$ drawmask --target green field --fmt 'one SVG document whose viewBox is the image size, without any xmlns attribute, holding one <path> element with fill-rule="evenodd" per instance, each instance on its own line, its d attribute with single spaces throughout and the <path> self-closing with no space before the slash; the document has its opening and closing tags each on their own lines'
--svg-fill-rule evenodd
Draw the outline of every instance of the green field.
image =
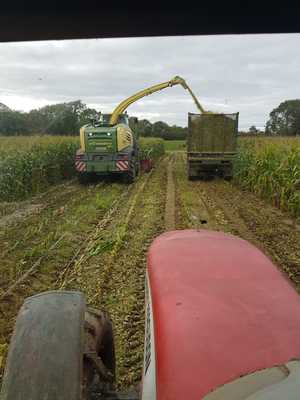
<svg viewBox="0 0 300 400">
<path fill-rule="evenodd" d="M 172 151 L 185 150 L 186 148 L 186 141 L 184 140 L 164 140 L 165 148 L 166 151 Z"/>
<path fill-rule="evenodd" d="M 36 193 L 41 192 L 51 185 L 76 176 L 76 172 L 73 165 L 75 152 L 79 145 L 78 137 L 60 136 L 34 136 L 30 137 L 0 137 L 0 201 L 13 201 L 25 199 Z M 300 216 L 300 138 L 263 138 L 240 138 L 238 155 L 235 165 L 234 182 L 243 188 L 249 190 L 266 199 L 283 210 L 287 210 L 296 216 Z M 156 161 L 165 151 L 185 151 L 187 142 L 179 140 L 168 141 L 157 138 L 140 138 L 141 158 L 150 158 Z"/>
<path fill-rule="evenodd" d="M 158 159 L 164 154 L 165 150 L 165 143 L 163 139 L 157 138 L 150 138 L 152 137 L 146 138 L 142 137 L 139 139 L 140 155 L 140 159 L 150 159 L 154 161 Z"/>
<path fill-rule="evenodd" d="M 34 136 L 32 137 L 4 137 L 0 138 L 0 200 L 7 201 L 22 200 L 35 193 L 41 192 L 49 186 L 65 179 L 69 179 L 75 175 L 74 162 L 74 156 L 79 143 L 78 138 L 58 136 L 44 136 L 42 137 Z"/>
<path fill-rule="evenodd" d="M 284 210 L 287 210 L 296 216 L 300 216 L 300 138 L 244 138 L 239 140 L 239 147 L 238 156 L 235 165 L 234 181 L 240 186 L 251 191 L 268 200 L 274 205 Z"/>
<path fill-rule="evenodd" d="M 300 216 L 300 138 L 272 138 L 257 137 L 255 138 L 239 138 L 238 143 L 238 156 L 235 164 L 234 175 L 234 182 L 241 187 L 251 191 L 270 202 L 281 209 L 289 211 L 293 216 Z M 165 147 L 166 151 L 186 150 L 186 142 L 178 140 L 170 141 L 165 141 Z"/>
<path fill-rule="evenodd" d="M 117 359 L 116 379 L 118 388 L 124 390 L 140 383 L 143 365 L 145 304 L 145 275 L 148 250 L 154 239 L 168 230 L 193 229 L 205 229 L 230 233 L 253 243 L 259 243 L 260 248 L 271 256 L 296 286 L 300 294 L 300 231 L 297 219 L 299 215 L 300 171 L 300 139 L 243 138 L 239 140 L 239 150 L 236 162 L 234 179 L 231 183 L 222 179 L 190 181 L 187 175 L 186 155 L 182 141 L 166 142 L 152 138 L 140 138 L 141 157 L 151 157 L 156 160 L 156 166 L 148 173 L 141 173 L 133 185 L 126 185 L 119 180 L 95 182 L 91 185 L 80 185 L 76 179 L 68 179 L 63 175 L 52 175 L 52 166 L 56 163 L 61 167 L 53 171 L 65 173 L 73 168 L 73 154 L 78 145 L 78 138 L 66 137 L 18 137 L 0 139 L 0 184 L 6 182 L 8 186 L 0 186 L 0 190 L 7 189 L 0 201 L 0 251 L 2 258 L 0 273 L 0 385 L 13 328 L 17 314 L 25 298 L 49 290 L 77 290 L 83 292 L 89 306 L 107 310 L 113 322 Z M 170 151 L 163 157 L 164 143 Z M 36 190 L 40 191 L 38 196 L 32 196 Z M 269 204 L 275 204 L 281 211 Z M 17 201 L 11 201 L 14 195 Z"/>
<path fill-rule="evenodd" d="M 75 153 L 79 146 L 79 138 L 67 136 L 20 136 L 16 137 L 0 137 L 0 201 L 13 201 L 25 199 L 36 193 L 40 193 L 50 186 L 75 176 L 74 159 Z M 155 161 L 164 153 L 164 140 L 157 138 L 141 138 L 140 142 L 141 158 L 150 158 Z"/>
</svg>

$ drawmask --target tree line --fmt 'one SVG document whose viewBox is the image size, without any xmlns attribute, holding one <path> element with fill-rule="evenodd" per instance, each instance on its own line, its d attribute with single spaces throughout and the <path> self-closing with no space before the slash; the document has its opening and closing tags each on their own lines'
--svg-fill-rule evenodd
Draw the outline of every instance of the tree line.
<svg viewBox="0 0 300 400">
<path fill-rule="evenodd" d="M 294 136 L 300 135 L 300 99 L 296 99 L 292 100 L 288 100 L 283 102 L 277 107 L 271 111 L 269 120 L 266 125 L 265 133 L 269 135 Z"/>
<path fill-rule="evenodd" d="M 30 135 L 35 134 L 46 135 L 74 135 L 78 134 L 80 127 L 88 122 L 92 119 L 97 117 L 99 113 L 94 109 L 88 108 L 81 100 L 76 101 L 45 106 L 41 108 L 32 110 L 28 112 L 23 112 L 12 110 L 3 104 L 0 103 L 0 135 L 12 136 L 17 135 Z"/>
<path fill-rule="evenodd" d="M 70 102 L 48 105 L 41 108 L 32 110 L 28 112 L 23 112 L 12 110 L 0 102 L 0 135 L 4 136 L 27 135 L 37 134 L 42 135 L 78 135 L 80 127 L 98 118 L 101 113 L 89 107 L 80 100 Z M 267 135 L 293 136 L 300 135 L 300 99 L 284 101 L 270 112 L 264 133 Z M 162 121 L 152 123 L 146 119 L 142 119 L 137 122 L 135 129 L 140 136 L 151 137 L 159 137 L 168 140 L 181 140 L 186 138 L 187 134 L 187 127 L 182 127 L 174 125 L 171 126 Z M 249 130 L 248 134 L 254 134 L 258 133 L 256 127 L 252 126 Z"/>
<path fill-rule="evenodd" d="M 76 101 L 45 106 L 41 108 L 32 110 L 28 112 L 23 112 L 12 110 L 0 102 L 0 135 L 5 136 L 28 135 L 36 134 L 43 135 L 78 135 L 80 127 L 98 118 L 100 114 L 95 109 L 87 107 L 80 99 Z M 160 137 L 166 139 L 186 139 L 187 129 L 175 125 L 171 126 L 164 122 L 160 121 L 153 123 L 145 119 L 138 121 L 135 127 L 139 135 L 144 136 Z"/>
</svg>

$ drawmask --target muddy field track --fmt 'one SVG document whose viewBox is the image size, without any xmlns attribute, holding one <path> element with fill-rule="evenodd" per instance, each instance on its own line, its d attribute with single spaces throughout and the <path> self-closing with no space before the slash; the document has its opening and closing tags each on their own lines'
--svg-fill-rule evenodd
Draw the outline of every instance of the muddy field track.
<svg viewBox="0 0 300 400">
<path fill-rule="evenodd" d="M 25 297 L 50 289 L 83 290 L 90 305 L 108 310 L 114 323 L 117 360 L 117 381 L 120 388 L 134 386 L 139 382 L 141 374 L 144 337 L 144 284 L 147 249 L 155 237 L 166 230 L 191 228 L 220 230 L 237 235 L 253 243 L 271 257 L 281 270 L 286 272 L 296 287 L 300 288 L 300 226 L 287 215 L 247 192 L 243 192 L 231 183 L 217 180 L 207 182 L 187 180 L 185 152 L 173 152 L 164 157 L 150 173 L 141 175 L 134 184 L 127 186 L 118 182 L 108 183 L 102 182 L 88 186 L 81 186 L 74 182 L 51 189 L 48 193 L 20 206 L 14 205 L 12 212 L 2 216 L 5 222 L 0 227 L 0 250 L 3 255 L 0 271 L 0 363 L 4 364 L 8 344 L 18 310 Z"/>
</svg>

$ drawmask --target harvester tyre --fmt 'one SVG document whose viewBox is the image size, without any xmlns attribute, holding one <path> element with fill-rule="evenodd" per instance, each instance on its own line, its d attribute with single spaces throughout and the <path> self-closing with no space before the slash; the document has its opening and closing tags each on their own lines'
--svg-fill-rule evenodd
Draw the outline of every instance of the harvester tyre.
<svg viewBox="0 0 300 400">
<path fill-rule="evenodd" d="M 53 291 L 43 293 L 26 299 L 19 312 L 10 345 L 0 396 L 1 400 L 39 400 L 43 398 L 66 400 L 88 399 L 91 390 L 95 387 L 102 391 L 112 389 L 115 373 L 115 356 L 111 321 L 106 313 L 86 308 L 84 295 L 79 292 Z"/>
<path fill-rule="evenodd" d="M 81 172 L 83 173 L 78 173 L 78 179 L 79 183 L 85 185 L 91 183 L 95 181 L 96 175 L 94 173 L 86 172 Z"/>
<path fill-rule="evenodd" d="M 140 172 L 140 164 L 138 160 L 135 165 L 136 176 L 138 176 Z"/>
<path fill-rule="evenodd" d="M 137 174 L 137 169 L 135 163 L 131 162 L 130 165 L 130 170 L 129 168 L 128 172 L 124 173 L 123 178 L 124 183 L 129 184 L 135 183 L 133 182 L 135 181 Z"/>
</svg>

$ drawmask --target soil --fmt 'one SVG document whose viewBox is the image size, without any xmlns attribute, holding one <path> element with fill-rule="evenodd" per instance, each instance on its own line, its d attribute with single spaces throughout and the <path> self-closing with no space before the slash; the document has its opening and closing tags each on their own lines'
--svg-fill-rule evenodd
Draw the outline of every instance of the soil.
<svg viewBox="0 0 300 400">
<path fill-rule="evenodd" d="M 167 231 L 174 230 L 175 228 L 175 186 L 173 174 L 173 170 L 174 156 L 171 156 L 171 157 L 168 163 L 167 172 L 167 191 L 166 195 L 165 216 L 165 230 Z"/>
<path fill-rule="evenodd" d="M 113 320 L 117 360 L 117 385 L 122 389 L 135 386 L 141 379 L 144 339 L 144 287 L 147 251 L 154 238 L 166 230 L 191 228 L 219 230 L 238 235 L 262 249 L 290 279 L 298 291 L 300 287 L 300 225 L 287 214 L 278 210 L 252 194 L 241 190 L 231 183 L 221 180 L 205 181 L 187 181 L 185 152 L 173 152 L 160 161 L 150 173 L 143 174 L 131 185 L 103 182 L 88 186 L 81 186 L 74 182 L 57 190 L 53 189 L 48 195 L 31 203 L 43 205 L 37 211 L 25 214 L 0 228 L 0 250 L 3 255 L 0 271 L 0 294 L 3 298 L 0 303 L 0 363 L 3 367 L 9 342 L 18 310 L 26 297 L 50 289 L 76 289 L 85 293 L 89 305 L 108 310 Z M 36 263 L 37 267 L 6 295 L 5 293 Z M 13 211 L 18 213 L 17 205 Z"/>
</svg>

